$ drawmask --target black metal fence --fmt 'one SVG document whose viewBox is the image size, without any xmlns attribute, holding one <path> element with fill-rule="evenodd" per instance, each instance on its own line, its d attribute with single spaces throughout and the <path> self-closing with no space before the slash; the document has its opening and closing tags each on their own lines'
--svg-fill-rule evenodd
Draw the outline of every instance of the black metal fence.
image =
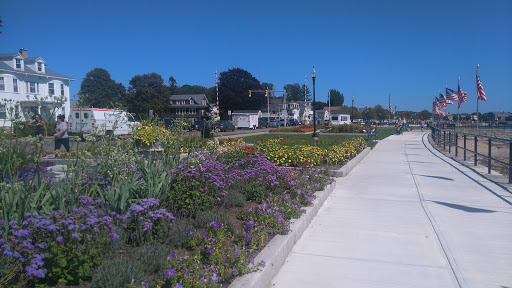
<svg viewBox="0 0 512 288">
<path fill-rule="evenodd" d="M 444 151 L 448 145 L 448 151 L 450 154 L 453 147 L 455 150 L 455 156 L 458 157 L 459 149 L 461 149 L 463 153 L 463 158 L 465 162 L 467 158 L 467 153 L 471 153 L 474 158 L 474 165 L 477 166 L 479 156 L 488 160 L 487 166 L 488 168 L 488 172 L 490 175 L 493 161 L 507 166 L 509 171 L 509 183 L 512 184 L 512 140 L 488 136 L 460 132 L 456 132 L 452 127 L 440 126 L 431 126 L 432 135 L 434 142 L 439 146 L 443 146 Z M 497 142 L 506 143 L 509 148 L 509 155 L 508 163 L 506 162 L 492 157 L 492 145 Z M 487 154 L 478 153 L 478 145 L 479 141 L 484 141 L 488 142 Z M 473 138 L 474 144 L 474 150 L 468 149 L 467 144 L 468 138 Z M 463 142 L 462 144 L 458 142 L 461 137 Z"/>
</svg>

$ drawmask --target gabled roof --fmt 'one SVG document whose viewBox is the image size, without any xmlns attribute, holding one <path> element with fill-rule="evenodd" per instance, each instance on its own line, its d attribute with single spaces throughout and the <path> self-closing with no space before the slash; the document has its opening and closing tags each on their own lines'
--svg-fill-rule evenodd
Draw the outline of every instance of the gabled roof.
<svg viewBox="0 0 512 288">
<path fill-rule="evenodd" d="M 341 110 L 331 110 L 331 115 L 349 115 L 349 113 L 347 113 L 343 110 L 339 109 Z"/>
<path fill-rule="evenodd" d="M 46 67 L 44 73 L 34 71 L 34 70 L 29 67 L 25 65 L 23 70 L 15 69 L 3 62 L 7 60 L 12 59 L 18 55 L 21 56 L 21 54 L 17 53 L 11 53 L 9 54 L 0 54 L 0 59 L 4 61 L 0 61 L 0 70 L 6 70 L 10 72 L 16 73 L 33 75 L 40 76 L 44 75 L 52 77 L 65 79 L 68 80 L 73 81 L 74 79 L 70 77 L 64 75 L 51 70 Z M 29 59 L 29 61 L 35 62 L 37 60 L 41 60 L 44 62 L 43 58 L 39 57 L 32 57 L 30 58 L 25 58 L 25 62 Z"/>
<path fill-rule="evenodd" d="M 181 94 L 179 95 L 171 95 L 170 99 L 172 100 L 170 101 L 181 100 L 188 100 L 192 99 L 197 104 L 202 105 L 202 100 L 206 99 L 207 101 L 207 98 L 205 94 Z"/>
<path fill-rule="evenodd" d="M 25 58 L 25 63 L 33 63 L 37 61 L 39 61 L 45 63 L 46 61 L 41 57 L 28 57 L 30 58 Z"/>
</svg>

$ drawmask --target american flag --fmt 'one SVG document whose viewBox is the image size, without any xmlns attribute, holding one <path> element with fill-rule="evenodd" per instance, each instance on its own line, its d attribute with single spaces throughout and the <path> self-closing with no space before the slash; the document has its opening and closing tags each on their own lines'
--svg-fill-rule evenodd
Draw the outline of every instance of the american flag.
<svg viewBox="0 0 512 288">
<path fill-rule="evenodd" d="M 458 94 L 453 90 L 446 87 L 446 99 L 453 101 L 458 101 Z"/>
<path fill-rule="evenodd" d="M 476 81 L 477 85 L 477 100 L 482 100 L 486 102 L 487 102 L 487 99 L 484 91 L 483 86 L 480 80 L 479 73 L 479 65 L 477 65 Z"/>
<path fill-rule="evenodd" d="M 467 101 L 467 92 L 463 92 L 460 87 L 460 79 L 459 77 L 458 88 L 458 93 L 457 91 L 458 99 L 458 107 L 459 109 L 462 103 Z"/>
<path fill-rule="evenodd" d="M 440 108 L 445 109 L 447 108 L 447 104 L 446 99 L 443 94 L 439 92 L 439 97 L 438 104 Z"/>
</svg>

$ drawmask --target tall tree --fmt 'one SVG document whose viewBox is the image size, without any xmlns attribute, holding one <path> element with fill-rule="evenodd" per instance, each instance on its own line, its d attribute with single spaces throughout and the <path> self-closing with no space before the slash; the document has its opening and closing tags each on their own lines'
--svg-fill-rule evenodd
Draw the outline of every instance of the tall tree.
<svg viewBox="0 0 512 288">
<path fill-rule="evenodd" d="M 129 82 L 130 86 L 128 90 L 130 92 L 128 105 L 130 112 L 136 113 L 140 119 L 141 118 L 149 113 L 149 110 L 153 110 L 154 114 L 162 114 L 170 108 L 170 92 L 169 87 L 165 85 L 162 77 L 156 73 L 150 73 L 152 74 L 136 75 Z"/>
<path fill-rule="evenodd" d="M 225 118 L 228 110 L 251 110 L 260 109 L 266 101 L 265 98 L 264 93 L 252 93 L 250 98 L 248 95 L 249 90 L 263 90 L 263 87 L 258 79 L 255 78 L 252 74 L 245 70 L 238 68 L 233 68 L 219 74 L 219 96 L 221 115 Z"/>
<path fill-rule="evenodd" d="M 190 85 L 186 84 L 178 88 L 178 94 L 206 94 L 208 88 L 198 85 Z"/>
<path fill-rule="evenodd" d="M 415 115 L 415 118 L 422 120 L 427 120 L 431 119 L 432 113 L 425 109 L 426 110 L 423 110 L 419 112 Z"/>
<path fill-rule="evenodd" d="M 385 109 L 380 105 L 377 105 L 374 107 L 377 117 L 378 120 L 384 120 L 389 118 L 390 114 L 389 110 Z"/>
<path fill-rule="evenodd" d="M 293 83 L 295 84 L 286 84 L 283 88 L 286 92 L 288 101 L 301 101 L 301 99 L 304 100 L 304 96 L 303 92 L 301 95 L 301 86 L 297 83 Z"/>
<path fill-rule="evenodd" d="M 171 94 L 174 95 L 179 94 L 178 91 L 178 87 L 176 79 L 172 76 L 170 76 L 169 80 L 168 78 L 169 89 Z"/>
<path fill-rule="evenodd" d="M 96 68 L 87 73 L 81 84 L 79 94 L 81 105 L 104 108 L 123 107 L 126 103 L 126 90 L 123 84 L 114 82 L 111 77 L 108 71 L 102 68 Z"/>
<path fill-rule="evenodd" d="M 335 89 L 331 89 L 330 94 L 330 98 L 331 106 L 343 106 L 344 102 L 344 95 Z"/>
<path fill-rule="evenodd" d="M 309 88 L 310 87 L 305 86 L 305 84 L 303 84 L 301 88 L 301 97 L 302 97 L 300 101 L 304 101 L 304 97 L 306 96 L 307 101 L 310 102 L 312 101 L 311 92 Z M 306 93 L 305 91 L 306 89 Z"/>
<path fill-rule="evenodd" d="M 314 105 L 313 103 L 313 108 L 315 111 L 318 110 L 323 110 L 323 108 L 328 106 L 329 105 L 325 102 L 315 101 Z"/>
</svg>

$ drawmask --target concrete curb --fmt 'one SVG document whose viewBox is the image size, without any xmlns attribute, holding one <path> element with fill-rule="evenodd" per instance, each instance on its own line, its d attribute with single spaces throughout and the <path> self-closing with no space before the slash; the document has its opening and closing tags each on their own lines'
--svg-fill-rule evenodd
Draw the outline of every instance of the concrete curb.
<svg viewBox="0 0 512 288">
<path fill-rule="evenodd" d="M 277 274 L 287 258 L 296 243 L 301 237 L 304 232 L 325 201 L 334 190 L 336 183 L 335 181 L 326 187 L 323 191 L 315 192 L 316 198 L 313 202 L 313 206 L 303 208 L 307 211 L 298 219 L 292 219 L 290 226 L 290 232 L 286 235 L 276 235 L 255 258 L 255 264 L 265 260 L 265 267 L 259 269 L 258 271 L 250 273 L 236 279 L 229 287 L 234 288 L 239 288 L 252 287 L 256 288 L 269 286 L 272 280 Z"/>
<path fill-rule="evenodd" d="M 313 202 L 313 206 L 303 208 L 306 212 L 298 219 L 292 219 L 290 226 L 290 232 L 286 235 L 276 235 L 255 258 L 255 264 L 265 260 L 265 267 L 259 269 L 258 271 L 250 273 L 236 279 L 229 287 L 232 288 L 239 288 L 252 287 L 257 288 L 270 286 L 271 281 L 278 273 L 294 246 L 303 234 L 324 203 L 334 190 L 336 186 L 336 180 L 323 190 L 315 193 L 316 198 Z M 372 149 L 368 147 L 346 164 L 341 169 L 329 172 L 340 175 L 335 177 L 345 177 Z"/>
<path fill-rule="evenodd" d="M 332 170 L 329 172 L 330 176 L 337 177 L 344 177 L 348 175 L 352 169 L 370 153 L 371 149 L 369 146 L 359 153 L 359 154 L 338 170 Z"/>
</svg>

